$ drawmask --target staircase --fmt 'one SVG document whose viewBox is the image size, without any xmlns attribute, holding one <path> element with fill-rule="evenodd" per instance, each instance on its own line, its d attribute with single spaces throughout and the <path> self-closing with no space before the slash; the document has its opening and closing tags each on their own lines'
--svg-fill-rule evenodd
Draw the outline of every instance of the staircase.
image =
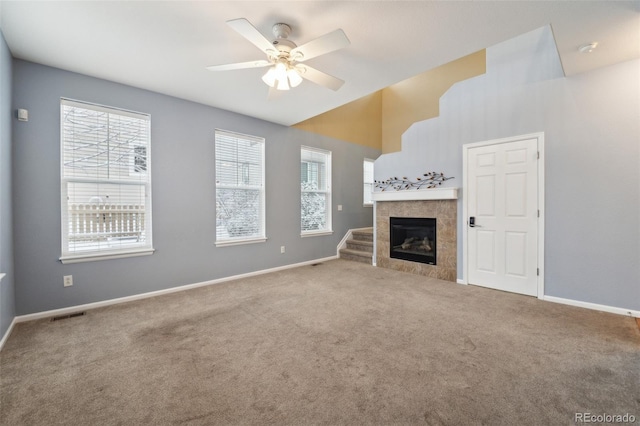
<svg viewBox="0 0 640 426">
<path fill-rule="evenodd" d="M 352 238 L 346 241 L 347 247 L 340 250 L 340 258 L 348 260 L 358 261 L 363 263 L 372 264 L 373 248 L 373 228 L 364 228 L 362 229 L 352 231 Z"/>
</svg>

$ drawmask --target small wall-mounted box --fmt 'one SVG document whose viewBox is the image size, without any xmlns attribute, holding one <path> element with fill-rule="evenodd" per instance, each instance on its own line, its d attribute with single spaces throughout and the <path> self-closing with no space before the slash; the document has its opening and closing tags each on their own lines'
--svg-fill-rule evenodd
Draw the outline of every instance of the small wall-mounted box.
<svg viewBox="0 0 640 426">
<path fill-rule="evenodd" d="M 28 110 L 24 109 L 18 109 L 17 112 L 17 117 L 19 121 L 28 121 Z"/>
</svg>

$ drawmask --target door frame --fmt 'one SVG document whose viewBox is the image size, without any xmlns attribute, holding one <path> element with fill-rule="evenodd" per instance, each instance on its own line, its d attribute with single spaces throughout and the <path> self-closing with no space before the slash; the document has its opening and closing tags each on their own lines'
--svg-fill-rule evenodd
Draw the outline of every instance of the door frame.
<svg viewBox="0 0 640 426">
<path fill-rule="evenodd" d="M 467 144 L 462 146 L 463 162 L 462 216 L 463 264 L 463 279 L 457 281 L 461 284 L 469 284 L 468 279 L 468 217 L 467 192 L 469 187 L 468 180 L 468 160 L 469 150 L 475 148 L 485 146 L 509 143 L 529 139 L 537 139 L 539 158 L 537 164 L 538 181 L 537 182 L 537 201 L 539 213 L 538 221 L 537 238 L 538 242 L 537 247 L 538 270 L 537 283 L 537 299 L 544 299 L 544 222 L 545 214 L 544 203 L 545 177 L 544 173 L 545 169 L 544 161 L 545 157 L 544 144 L 544 132 L 528 134 Z"/>
</svg>

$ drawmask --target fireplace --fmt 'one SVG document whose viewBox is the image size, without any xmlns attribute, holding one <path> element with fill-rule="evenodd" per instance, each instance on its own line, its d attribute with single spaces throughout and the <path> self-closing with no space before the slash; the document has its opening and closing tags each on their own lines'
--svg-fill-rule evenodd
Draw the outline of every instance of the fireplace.
<svg viewBox="0 0 640 426">
<path fill-rule="evenodd" d="M 390 217 L 390 258 L 400 259 L 432 265 L 436 265 L 436 252 L 437 248 L 436 239 L 436 218 L 418 218 Z"/>
<path fill-rule="evenodd" d="M 379 192 L 374 193 L 376 222 L 375 251 L 376 266 L 456 282 L 457 278 L 457 231 L 456 227 L 457 217 L 457 191 L 453 187 L 453 194 L 449 193 L 452 189 L 448 187 L 447 191 L 438 189 L 407 191 Z M 419 262 L 391 257 L 391 218 L 434 218 L 437 240 L 437 253 L 433 253 L 433 264 Z M 401 245 L 405 240 L 394 244 Z M 433 198 L 427 199 L 420 199 L 428 196 Z"/>
</svg>

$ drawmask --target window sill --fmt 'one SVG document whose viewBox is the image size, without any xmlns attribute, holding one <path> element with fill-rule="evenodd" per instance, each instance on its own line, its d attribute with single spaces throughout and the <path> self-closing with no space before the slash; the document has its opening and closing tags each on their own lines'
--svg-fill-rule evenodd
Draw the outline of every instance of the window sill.
<svg viewBox="0 0 640 426">
<path fill-rule="evenodd" d="M 330 230 L 324 230 L 322 231 L 317 231 L 301 233 L 301 237 L 303 238 L 310 237 L 321 236 L 332 235 L 334 231 Z"/>
<path fill-rule="evenodd" d="M 101 253 L 78 255 L 71 255 L 60 257 L 60 261 L 64 264 L 87 262 L 123 258 L 150 255 L 154 253 L 155 249 L 151 248 L 145 249 L 127 251 L 123 251 L 112 253 Z"/>
<path fill-rule="evenodd" d="M 234 246 L 239 245 L 250 244 L 266 242 L 268 238 L 258 238 L 254 239 L 250 239 L 236 240 L 225 241 L 215 242 L 215 246 L 217 247 Z"/>
<path fill-rule="evenodd" d="M 373 207 L 373 203 L 367 204 L 368 203 L 364 203 L 363 206 L 364 207 Z"/>
</svg>

